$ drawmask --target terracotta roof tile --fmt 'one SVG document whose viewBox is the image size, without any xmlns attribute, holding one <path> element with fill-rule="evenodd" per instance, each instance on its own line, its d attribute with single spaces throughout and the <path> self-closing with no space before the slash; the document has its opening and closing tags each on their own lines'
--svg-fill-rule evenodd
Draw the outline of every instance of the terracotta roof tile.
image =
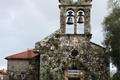
<svg viewBox="0 0 120 80">
<path fill-rule="evenodd" d="M 33 53 L 33 50 L 29 50 L 16 54 L 6 57 L 5 59 L 10 60 L 18 60 L 21 59 L 19 60 L 24 59 L 22 60 L 27 59 L 32 59 L 38 56 L 38 54 Z"/>
</svg>

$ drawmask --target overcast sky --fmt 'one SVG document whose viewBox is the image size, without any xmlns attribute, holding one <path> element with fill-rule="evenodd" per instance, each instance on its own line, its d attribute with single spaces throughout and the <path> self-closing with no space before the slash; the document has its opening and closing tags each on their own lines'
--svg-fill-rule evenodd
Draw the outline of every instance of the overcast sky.
<svg viewBox="0 0 120 80">
<path fill-rule="evenodd" d="M 53 32 L 59 28 L 59 15 L 58 0 L 46 0 L 48 1 L 42 0 L 0 0 L 0 67 L 6 67 L 7 64 L 5 59 L 3 59 L 7 56 L 24 51 L 28 49 L 30 49 L 34 48 L 36 42 L 41 40 L 42 39 L 46 36 Z M 92 14 L 91 15 L 92 19 L 91 23 L 92 27 L 92 35 L 93 33 L 92 41 L 100 45 L 103 40 L 102 24 L 101 26 L 101 24 L 103 20 L 107 13 L 107 0 L 93 0 Z"/>
</svg>

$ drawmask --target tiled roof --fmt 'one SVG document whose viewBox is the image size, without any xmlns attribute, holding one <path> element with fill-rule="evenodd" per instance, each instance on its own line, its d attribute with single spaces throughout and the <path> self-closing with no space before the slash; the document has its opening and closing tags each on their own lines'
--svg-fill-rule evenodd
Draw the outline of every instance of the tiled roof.
<svg viewBox="0 0 120 80">
<path fill-rule="evenodd" d="M 38 56 L 40 55 L 33 53 L 33 50 L 29 50 L 16 54 L 6 57 L 5 59 L 10 60 L 20 60 L 33 59 L 37 57 Z"/>
</svg>

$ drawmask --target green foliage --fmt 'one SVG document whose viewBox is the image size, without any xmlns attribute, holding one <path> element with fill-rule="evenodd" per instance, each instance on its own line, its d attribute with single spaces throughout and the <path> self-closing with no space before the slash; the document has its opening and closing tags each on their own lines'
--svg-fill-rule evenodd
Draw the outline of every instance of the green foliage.
<svg viewBox="0 0 120 80">
<path fill-rule="evenodd" d="M 120 0 L 108 0 L 108 7 L 111 9 L 116 8 L 120 8 Z"/>
<path fill-rule="evenodd" d="M 114 8 L 110 14 L 106 17 L 103 24 L 104 24 L 104 31 L 106 35 L 105 36 L 105 41 L 104 41 L 106 48 L 107 46 L 108 51 L 112 52 L 111 53 L 111 56 L 114 64 L 119 68 L 120 66 L 120 59 L 119 61 L 120 55 L 120 8 Z"/>
</svg>

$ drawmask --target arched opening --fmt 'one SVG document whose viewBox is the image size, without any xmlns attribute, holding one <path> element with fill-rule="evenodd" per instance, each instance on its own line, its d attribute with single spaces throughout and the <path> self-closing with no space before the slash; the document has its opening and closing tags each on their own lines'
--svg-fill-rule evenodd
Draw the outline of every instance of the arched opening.
<svg viewBox="0 0 120 80">
<path fill-rule="evenodd" d="M 77 34 L 84 34 L 84 20 L 85 22 L 84 15 L 84 11 L 83 10 L 79 10 L 77 13 Z"/>
<path fill-rule="evenodd" d="M 74 32 L 74 10 L 70 8 L 70 9 L 67 10 L 66 15 L 66 34 L 73 34 Z"/>
</svg>

